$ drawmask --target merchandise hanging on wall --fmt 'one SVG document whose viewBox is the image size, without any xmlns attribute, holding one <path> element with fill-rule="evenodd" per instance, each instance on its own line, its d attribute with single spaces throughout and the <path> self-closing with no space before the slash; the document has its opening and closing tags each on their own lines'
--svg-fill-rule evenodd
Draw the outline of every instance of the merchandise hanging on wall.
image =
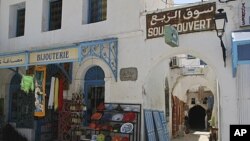
<svg viewBox="0 0 250 141">
<path fill-rule="evenodd" d="M 46 66 L 36 66 L 35 69 L 35 111 L 34 116 L 37 117 L 44 117 L 45 115 L 45 98 L 46 92 L 45 94 L 46 72 Z"/>
</svg>

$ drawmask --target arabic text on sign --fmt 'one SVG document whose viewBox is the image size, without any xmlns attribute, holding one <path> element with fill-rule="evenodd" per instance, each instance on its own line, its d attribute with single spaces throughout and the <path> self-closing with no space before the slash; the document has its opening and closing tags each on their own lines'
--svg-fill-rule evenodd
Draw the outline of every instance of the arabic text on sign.
<svg viewBox="0 0 250 141">
<path fill-rule="evenodd" d="M 214 9 L 212 5 L 210 8 L 210 9 L 202 11 L 197 10 L 191 11 L 191 9 L 190 8 L 186 9 L 187 12 L 182 15 L 181 10 L 177 10 L 173 13 L 175 13 L 174 16 L 170 16 L 168 15 L 172 15 L 174 14 L 170 14 L 174 12 L 167 13 L 165 16 L 165 14 L 161 17 L 157 15 L 153 15 L 150 23 L 151 26 L 156 25 L 158 22 L 167 24 L 168 23 L 173 19 L 185 19 L 183 20 L 197 19 L 201 16 L 200 15 L 208 13 L 213 12 Z"/>
<path fill-rule="evenodd" d="M 215 8 L 216 4 L 214 3 L 207 3 L 209 4 L 198 5 L 190 7 L 179 9 L 169 11 L 165 11 L 157 13 L 148 14 L 146 17 L 147 29 L 147 38 L 152 38 L 159 37 L 163 36 L 164 32 L 164 29 L 163 29 L 165 25 L 171 25 L 175 27 L 179 33 L 179 34 L 195 32 L 215 29 L 215 25 L 212 19 L 214 18 L 215 11 L 216 7 Z"/>
</svg>

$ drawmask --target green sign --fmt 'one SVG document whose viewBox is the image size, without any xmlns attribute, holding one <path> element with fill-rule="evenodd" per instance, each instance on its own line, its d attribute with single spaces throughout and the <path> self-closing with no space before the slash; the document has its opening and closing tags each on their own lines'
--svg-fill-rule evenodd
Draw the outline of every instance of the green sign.
<svg viewBox="0 0 250 141">
<path fill-rule="evenodd" d="M 177 31 L 173 26 L 167 25 L 164 27 L 164 33 L 165 37 L 164 35 L 165 39 L 165 43 L 173 47 L 178 47 L 179 45 L 179 36 Z"/>
</svg>

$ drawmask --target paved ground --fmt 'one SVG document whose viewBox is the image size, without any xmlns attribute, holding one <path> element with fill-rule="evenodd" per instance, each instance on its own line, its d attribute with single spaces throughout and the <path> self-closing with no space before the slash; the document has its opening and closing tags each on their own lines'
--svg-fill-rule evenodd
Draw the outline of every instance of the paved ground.
<svg viewBox="0 0 250 141">
<path fill-rule="evenodd" d="M 183 135 L 185 136 L 180 136 L 171 140 L 172 141 L 209 141 L 209 132 L 201 131 L 197 131 L 187 134 Z"/>
</svg>

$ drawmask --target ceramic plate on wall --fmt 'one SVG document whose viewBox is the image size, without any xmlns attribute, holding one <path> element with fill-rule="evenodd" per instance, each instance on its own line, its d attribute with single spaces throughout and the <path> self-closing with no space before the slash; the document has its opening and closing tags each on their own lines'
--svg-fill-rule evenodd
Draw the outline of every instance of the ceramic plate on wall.
<svg viewBox="0 0 250 141">
<path fill-rule="evenodd" d="M 131 123 L 125 123 L 121 126 L 120 131 L 122 133 L 131 133 L 133 130 L 133 124 Z"/>
</svg>

